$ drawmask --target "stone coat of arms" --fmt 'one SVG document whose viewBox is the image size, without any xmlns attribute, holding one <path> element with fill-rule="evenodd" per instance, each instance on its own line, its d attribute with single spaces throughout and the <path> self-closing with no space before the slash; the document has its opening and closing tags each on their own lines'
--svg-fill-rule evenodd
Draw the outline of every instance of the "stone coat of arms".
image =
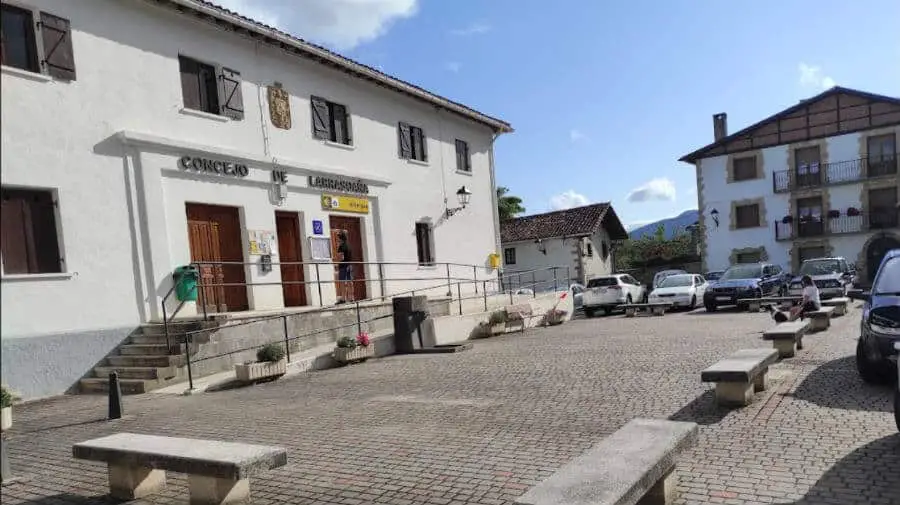
<svg viewBox="0 0 900 505">
<path fill-rule="evenodd" d="M 274 126 L 281 129 L 291 129 L 291 124 L 290 101 L 288 92 L 280 87 L 270 86 L 267 88 L 270 116 L 271 120 Z"/>
</svg>

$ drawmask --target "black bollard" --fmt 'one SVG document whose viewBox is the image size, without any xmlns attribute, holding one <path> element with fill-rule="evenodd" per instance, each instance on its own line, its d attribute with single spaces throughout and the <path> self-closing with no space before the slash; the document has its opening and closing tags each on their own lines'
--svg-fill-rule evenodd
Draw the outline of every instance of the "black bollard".
<svg viewBox="0 0 900 505">
<path fill-rule="evenodd" d="M 11 472 L 9 463 L 7 455 L 7 445 L 6 440 L 4 435 L 0 441 L 0 482 L 6 482 L 10 481 L 11 477 Z"/>
<path fill-rule="evenodd" d="M 109 374 L 109 414 L 108 416 L 109 420 L 118 419 L 122 418 L 122 395 L 118 379 L 118 375 L 116 371 Z"/>
</svg>

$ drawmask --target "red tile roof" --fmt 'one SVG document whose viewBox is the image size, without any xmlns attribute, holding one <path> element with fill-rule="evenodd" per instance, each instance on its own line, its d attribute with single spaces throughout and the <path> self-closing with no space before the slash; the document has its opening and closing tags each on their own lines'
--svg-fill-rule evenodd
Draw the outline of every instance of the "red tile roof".
<svg viewBox="0 0 900 505">
<path fill-rule="evenodd" d="M 605 202 L 586 206 L 516 218 L 501 222 L 501 239 L 503 243 L 563 237 L 576 237 L 592 235 L 602 227 L 606 229 L 612 240 L 624 240 L 629 236 L 609 202 Z"/>
</svg>

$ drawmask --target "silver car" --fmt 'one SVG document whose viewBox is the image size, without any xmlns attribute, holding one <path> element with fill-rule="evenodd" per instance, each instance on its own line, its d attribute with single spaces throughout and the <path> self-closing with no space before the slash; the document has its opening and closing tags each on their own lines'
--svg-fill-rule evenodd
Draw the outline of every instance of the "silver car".
<svg viewBox="0 0 900 505">
<path fill-rule="evenodd" d="M 839 257 L 831 258 L 817 258 L 805 260 L 802 264 L 798 275 L 791 280 L 788 293 L 792 296 L 802 296 L 801 278 L 804 275 L 809 275 L 818 289 L 822 299 L 846 296 L 852 278 L 855 273 L 845 258 Z"/>
</svg>

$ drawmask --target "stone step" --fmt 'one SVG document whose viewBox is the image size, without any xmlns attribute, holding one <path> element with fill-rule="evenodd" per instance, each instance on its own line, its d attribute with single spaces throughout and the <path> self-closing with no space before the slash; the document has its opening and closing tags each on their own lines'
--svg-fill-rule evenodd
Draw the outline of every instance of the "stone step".
<svg viewBox="0 0 900 505">
<path fill-rule="evenodd" d="M 108 356 L 106 359 L 107 363 L 106 366 L 119 367 L 158 367 L 163 368 L 173 366 L 181 366 L 185 363 L 182 355 L 164 355 L 148 356 L 126 355 Z"/>
<path fill-rule="evenodd" d="M 147 380 L 168 379 L 178 376 L 178 371 L 176 367 L 116 367 L 98 366 L 93 369 L 95 378 L 102 378 L 106 379 L 111 372 L 118 372 L 120 379 L 142 379 Z"/>
<path fill-rule="evenodd" d="M 120 377 L 119 382 L 120 388 L 123 394 L 140 394 L 145 393 L 162 385 L 159 381 L 155 380 L 133 379 L 121 379 Z M 88 394 L 95 393 L 109 393 L 109 382 L 107 378 L 85 378 L 80 380 L 80 392 Z"/>
<path fill-rule="evenodd" d="M 178 344 L 173 344 L 168 346 L 164 343 L 153 343 L 151 344 L 128 344 L 120 345 L 118 349 L 120 355 L 150 356 L 169 355 L 177 355 L 182 353 L 182 345 Z"/>
<path fill-rule="evenodd" d="M 146 335 L 136 334 L 130 336 L 128 339 L 128 344 L 145 345 L 166 345 L 166 339 L 164 335 Z M 208 343 L 210 340 L 210 333 L 203 333 L 201 334 L 195 334 L 192 336 L 192 340 L 195 344 L 204 343 Z M 169 339 L 169 343 L 174 346 L 184 342 L 186 337 L 182 334 L 170 334 Z"/>
<path fill-rule="evenodd" d="M 215 329 L 220 323 L 213 321 L 205 322 L 199 321 L 197 322 L 169 322 L 168 329 L 170 335 L 206 329 L 211 330 Z M 165 335 L 166 326 L 160 323 L 150 323 L 141 326 L 141 333 L 145 335 Z"/>
</svg>

